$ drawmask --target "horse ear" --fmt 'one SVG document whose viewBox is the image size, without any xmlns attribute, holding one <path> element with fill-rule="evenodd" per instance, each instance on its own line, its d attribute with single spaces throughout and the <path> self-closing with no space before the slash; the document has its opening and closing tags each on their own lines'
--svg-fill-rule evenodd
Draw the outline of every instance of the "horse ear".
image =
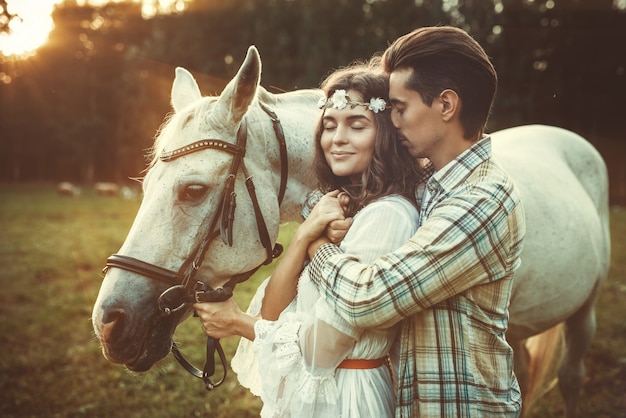
<svg viewBox="0 0 626 418">
<path fill-rule="evenodd" d="M 171 93 L 171 103 L 175 112 L 177 112 L 188 105 L 202 97 L 200 90 L 196 81 L 190 72 L 181 67 L 177 67 Z"/>
<path fill-rule="evenodd" d="M 226 106 L 230 108 L 233 119 L 237 123 L 241 120 L 247 111 L 249 106 L 255 97 L 261 76 L 261 61 L 259 53 L 255 46 L 249 46 L 246 56 L 242 65 L 235 76 L 227 85 L 221 95 L 219 100 Z"/>
</svg>

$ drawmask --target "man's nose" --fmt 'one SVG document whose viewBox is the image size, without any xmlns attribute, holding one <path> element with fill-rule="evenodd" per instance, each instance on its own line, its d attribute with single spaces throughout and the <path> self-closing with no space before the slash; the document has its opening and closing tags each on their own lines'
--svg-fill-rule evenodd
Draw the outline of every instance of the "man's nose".
<svg viewBox="0 0 626 418">
<path fill-rule="evenodd" d="M 398 129 L 400 128 L 399 119 L 399 118 L 396 111 L 394 110 L 391 111 L 391 116 L 392 124 Z"/>
</svg>

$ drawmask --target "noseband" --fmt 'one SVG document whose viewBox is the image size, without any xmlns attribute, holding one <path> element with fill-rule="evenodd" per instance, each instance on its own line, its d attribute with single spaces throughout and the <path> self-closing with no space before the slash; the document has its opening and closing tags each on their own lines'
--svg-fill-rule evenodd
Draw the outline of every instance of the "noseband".
<svg viewBox="0 0 626 418">
<path fill-rule="evenodd" d="M 247 139 L 247 124 L 244 116 L 237 132 L 236 144 L 217 139 L 205 139 L 163 154 L 159 157 L 161 161 L 168 162 L 205 149 L 217 149 L 231 154 L 233 158 L 218 205 L 218 209 L 208 224 L 210 225 L 203 235 L 203 239 L 177 272 L 131 257 L 119 254 L 112 254 L 108 259 L 104 272 L 111 268 L 118 268 L 172 285 L 157 298 L 157 306 L 163 317 L 179 311 L 191 303 L 223 301 L 231 297 L 235 286 L 249 278 L 260 266 L 256 267 L 250 271 L 235 275 L 219 289 L 213 289 L 206 283 L 195 279 L 211 242 L 219 236 L 226 245 L 233 246 L 233 227 L 236 205 L 235 181 L 240 168 L 244 174 L 246 187 L 253 206 L 260 240 L 268 255 L 262 265 L 268 264 L 282 253 L 282 245 L 278 243 L 273 248 L 262 212 L 261 212 L 252 178 L 249 174 L 244 161 Z M 191 365 L 182 355 L 174 342 L 172 346 L 172 353 L 177 360 L 188 372 L 204 381 L 205 387 L 209 391 L 225 382 L 227 368 L 225 356 L 218 339 L 207 337 L 207 358 L 203 371 Z M 277 203 L 281 204 L 286 189 L 288 170 L 286 143 L 283 130 L 277 115 L 260 102 L 261 107 L 272 121 L 275 134 L 279 144 L 281 169 L 281 178 Z M 215 383 L 210 379 L 216 369 L 214 356 L 217 349 L 224 372 L 222 378 Z"/>
</svg>

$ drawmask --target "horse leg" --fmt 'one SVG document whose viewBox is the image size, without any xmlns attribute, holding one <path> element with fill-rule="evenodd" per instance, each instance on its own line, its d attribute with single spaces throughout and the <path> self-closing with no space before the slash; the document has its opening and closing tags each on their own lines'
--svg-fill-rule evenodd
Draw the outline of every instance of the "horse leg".
<svg viewBox="0 0 626 418">
<path fill-rule="evenodd" d="M 520 387 L 523 399 L 521 416 L 524 416 L 530 412 L 534 405 L 541 396 L 551 388 L 552 382 L 548 381 L 553 370 L 552 365 L 557 361 L 560 354 L 563 340 L 563 324 L 558 324 L 553 327 L 529 338 L 521 341 L 509 340 L 509 344 L 513 347 L 514 353 L 514 365 L 515 371 Z"/>
<path fill-rule="evenodd" d="M 566 418 L 575 418 L 577 415 L 577 405 L 578 399 L 585 375 L 584 357 L 587 351 L 590 346 L 596 331 L 596 324 L 594 307 L 595 297 L 593 300 L 585 305 L 577 312 L 573 316 L 566 320 L 565 341 L 565 353 L 558 372 L 559 380 L 559 388 L 565 403 Z"/>
</svg>

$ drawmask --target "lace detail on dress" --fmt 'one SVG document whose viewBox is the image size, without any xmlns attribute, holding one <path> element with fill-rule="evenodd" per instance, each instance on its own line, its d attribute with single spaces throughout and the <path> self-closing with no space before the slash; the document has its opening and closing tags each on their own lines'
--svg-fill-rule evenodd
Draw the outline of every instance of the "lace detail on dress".
<svg viewBox="0 0 626 418">
<path fill-rule="evenodd" d="M 310 404 L 322 402 L 331 405 L 335 405 L 339 396 L 339 392 L 337 386 L 333 373 L 329 373 L 321 376 L 316 376 L 308 372 L 303 359 L 298 363 L 301 367 L 300 378 L 297 386 L 299 389 L 299 398 L 305 403 Z"/>
<path fill-rule="evenodd" d="M 258 371 L 258 360 L 253 350 L 253 342 L 242 337 L 240 341 L 235 354 L 231 360 L 231 367 L 238 379 L 241 385 L 249 389 L 252 394 L 260 397 L 262 392 L 262 379 Z M 265 279 L 259 286 L 256 293 L 253 297 L 247 310 L 247 313 L 255 317 L 259 317 L 265 290 L 269 279 Z"/>
<path fill-rule="evenodd" d="M 270 338 L 273 343 L 273 350 L 281 374 L 287 374 L 294 368 L 298 361 L 302 357 L 299 345 L 299 339 L 298 335 L 302 322 L 296 319 L 296 315 L 292 313 L 283 313 L 284 320 L 279 323 L 273 321 L 259 320 L 255 325 L 255 333 L 256 337 L 253 346 L 254 351 L 258 353 L 265 348 L 262 346 L 267 343 Z"/>
<path fill-rule="evenodd" d="M 255 323 L 255 339 L 252 346 L 258 359 L 268 359 L 267 363 L 259 360 L 260 370 L 263 381 L 263 389 L 261 397 L 264 404 L 261 417 L 299 417 L 308 415 L 315 416 L 321 411 L 334 411 L 339 397 L 339 392 L 334 376 L 334 370 L 320 369 L 316 370 L 307 365 L 300 347 L 304 317 L 298 314 L 287 312 L 282 315 L 279 322 L 260 320 Z"/>
</svg>

